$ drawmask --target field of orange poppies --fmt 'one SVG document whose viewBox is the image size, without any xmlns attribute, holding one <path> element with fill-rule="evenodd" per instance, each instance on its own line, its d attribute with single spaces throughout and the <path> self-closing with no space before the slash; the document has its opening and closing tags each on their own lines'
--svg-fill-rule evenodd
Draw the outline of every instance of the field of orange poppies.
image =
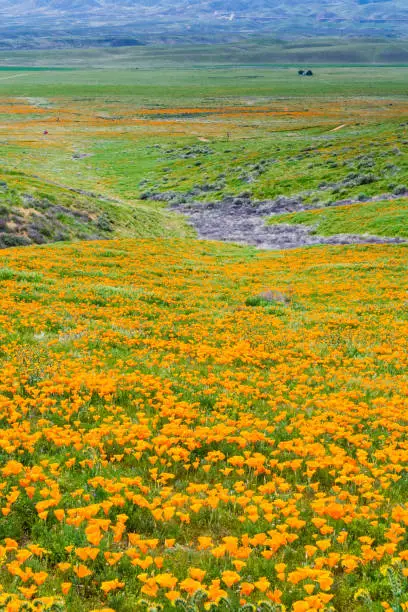
<svg viewBox="0 0 408 612">
<path fill-rule="evenodd" d="M 0 279 L 0 343 L 2 374 L 0 386 L 1 452 L 0 518 L 1 604 L 4 610 L 216 610 L 403 610 L 408 608 L 407 479 L 406 399 L 408 387 L 407 247 L 399 246 L 319 247 L 282 253 L 259 253 L 247 247 L 180 240 L 124 240 L 66 245 L 21 248 L 3 251 Z M 267 301 L 268 290 L 281 300 Z"/>
</svg>

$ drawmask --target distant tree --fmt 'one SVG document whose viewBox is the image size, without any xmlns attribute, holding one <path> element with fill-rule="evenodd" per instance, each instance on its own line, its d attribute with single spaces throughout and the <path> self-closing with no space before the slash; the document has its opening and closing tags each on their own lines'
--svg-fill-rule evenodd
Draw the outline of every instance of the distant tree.
<svg viewBox="0 0 408 612">
<path fill-rule="evenodd" d="M 305 73 L 305 76 L 313 76 L 313 71 L 309 69 L 309 71 L 308 69 Z"/>
<path fill-rule="evenodd" d="M 300 69 L 298 72 L 299 75 L 302 76 L 304 75 L 304 70 Z"/>
</svg>

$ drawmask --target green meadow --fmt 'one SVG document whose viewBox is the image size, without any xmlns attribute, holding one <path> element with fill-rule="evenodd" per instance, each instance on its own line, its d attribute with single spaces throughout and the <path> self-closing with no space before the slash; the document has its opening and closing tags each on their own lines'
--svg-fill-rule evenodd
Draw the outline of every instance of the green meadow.
<svg viewBox="0 0 408 612">
<path fill-rule="evenodd" d="M 108 215 L 118 234 L 167 235 L 171 217 L 170 232 L 180 235 L 189 230 L 181 218 L 148 201 L 151 193 L 174 192 L 186 197 L 193 193 L 196 200 L 210 201 L 245 192 L 258 201 L 283 196 L 300 197 L 307 207 L 322 208 L 343 201 L 362 202 L 353 209 L 353 228 L 363 223 L 365 233 L 379 229 L 362 217 L 382 215 L 385 207 L 369 203 L 376 196 L 402 194 L 408 183 L 408 168 L 406 88 L 408 68 L 395 66 L 313 65 L 314 77 L 299 77 L 297 65 L 236 64 L 226 67 L 221 53 L 219 63 L 195 64 L 195 55 L 201 48 L 184 47 L 182 59 L 178 47 L 166 58 L 161 49 L 142 48 L 58 52 L 48 55 L 49 67 L 36 65 L 47 61 L 47 54 L 17 52 L 14 61 L 18 68 L 4 65 L 0 75 L 0 168 L 7 183 L 7 173 L 18 171 L 22 179 L 13 189 L 24 191 L 27 181 L 43 181 L 43 193 L 64 188 L 69 199 L 72 188 L 96 193 L 95 206 L 104 209 L 99 196 L 122 201 L 109 207 Z M 332 220 L 338 226 L 340 212 L 328 211 L 316 230 L 328 234 Z M 403 223 L 388 221 L 381 229 L 380 235 L 404 235 Z M 87 206 L 71 197 L 71 208 Z M 399 199 L 392 204 L 399 216 Z M 21 62 L 30 57 L 30 64 L 25 69 Z M 133 210 L 139 222 L 129 221 Z M 3 54 L 4 64 L 14 58 Z"/>
</svg>

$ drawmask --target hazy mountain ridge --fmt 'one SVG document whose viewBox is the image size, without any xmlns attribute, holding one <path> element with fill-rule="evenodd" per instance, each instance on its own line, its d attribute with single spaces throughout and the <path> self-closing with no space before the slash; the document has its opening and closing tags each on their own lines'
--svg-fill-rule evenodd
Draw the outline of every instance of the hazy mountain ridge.
<svg viewBox="0 0 408 612">
<path fill-rule="evenodd" d="M 136 36 L 146 42 L 163 39 L 171 42 L 172 37 L 180 42 L 184 35 L 190 39 L 204 40 L 213 33 L 225 38 L 236 36 L 247 36 L 254 33 L 274 34 L 280 36 L 349 34 L 348 35 L 408 36 L 408 6 L 406 0 L 314 0 L 306 2 L 301 0 L 119 0 L 115 3 L 110 0 L 27 0 L 20 2 L 13 0 L 0 0 L 0 33 L 4 33 L 7 28 L 17 28 L 13 35 L 18 38 L 24 32 L 33 34 L 35 28 L 52 27 L 55 31 L 63 29 L 69 34 L 77 32 L 76 28 L 125 27 L 124 33 Z"/>
<path fill-rule="evenodd" d="M 27 0 L 19 3 L 14 0 L 0 0 L 0 11 L 7 19 L 7 14 L 12 15 L 45 14 L 59 12 L 73 15 L 80 11 L 83 16 L 87 13 L 98 13 L 108 15 L 116 14 L 120 18 L 117 12 L 124 10 L 133 14 L 135 18 L 174 15 L 174 11 L 182 13 L 185 17 L 209 15 L 214 18 L 227 17 L 259 17 L 280 18 L 284 16 L 290 20 L 297 16 L 312 17 L 316 19 L 343 19 L 352 20 L 364 18 L 369 19 L 393 19 L 408 18 L 408 9 L 405 0 L 321 0 L 306 3 L 302 0 L 171 0 L 119 0 L 115 2 L 108 0 Z"/>
</svg>

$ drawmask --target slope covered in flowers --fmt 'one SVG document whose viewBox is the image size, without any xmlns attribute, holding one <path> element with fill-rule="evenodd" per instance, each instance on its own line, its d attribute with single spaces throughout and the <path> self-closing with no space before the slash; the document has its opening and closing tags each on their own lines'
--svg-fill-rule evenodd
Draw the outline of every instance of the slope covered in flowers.
<svg viewBox="0 0 408 612">
<path fill-rule="evenodd" d="M 40 600 L 40 609 L 133 611 L 162 605 L 165 611 L 194 600 L 193 609 L 239 609 L 247 603 L 268 602 L 278 610 L 405 610 L 408 569 L 407 434 L 408 351 L 407 248 L 379 246 L 346 248 L 317 248 L 281 253 L 260 253 L 236 246 L 171 240 L 121 241 L 5 250 L 0 275 L 1 434 L 0 439 L 0 602 L 9 610 L 28 609 Z M 255 297 L 269 289 L 286 295 L 288 302 L 271 302 Z"/>
</svg>

